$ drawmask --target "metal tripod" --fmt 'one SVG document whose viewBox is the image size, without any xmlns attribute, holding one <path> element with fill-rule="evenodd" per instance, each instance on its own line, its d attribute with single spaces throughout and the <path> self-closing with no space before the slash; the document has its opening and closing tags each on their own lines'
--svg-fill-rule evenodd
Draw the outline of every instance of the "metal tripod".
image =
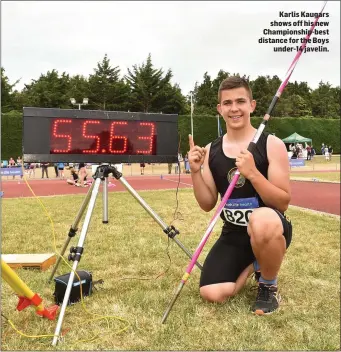
<svg viewBox="0 0 341 352">
<path fill-rule="evenodd" d="M 59 338 L 64 316 L 71 292 L 72 287 L 76 270 L 84 249 L 83 245 L 85 240 L 93 211 L 98 193 L 101 181 L 103 182 L 103 223 L 108 223 L 108 177 L 110 173 L 118 180 L 122 183 L 129 192 L 153 218 L 160 226 L 165 234 L 170 238 L 186 253 L 189 258 L 193 256 L 175 236 L 180 232 L 173 226 L 167 226 L 161 219 L 127 182 L 119 171 L 113 165 L 105 164 L 97 167 L 96 171 L 93 177 L 95 181 L 91 185 L 71 227 L 69 231 L 68 237 L 63 247 L 57 262 L 48 281 L 51 281 L 60 263 L 62 257 L 71 240 L 71 238 L 75 236 L 78 229 L 78 225 L 84 213 L 87 206 L 88 206 L 77 247 L 71 247 L 68 259 L 73 262 L 72 271 L 70 274 L 62 305 L 57 324 L 52 344 L 55 347 Z M 196 266 L 202 271 L 202 266 L 196 261 Z"/>
</svg>

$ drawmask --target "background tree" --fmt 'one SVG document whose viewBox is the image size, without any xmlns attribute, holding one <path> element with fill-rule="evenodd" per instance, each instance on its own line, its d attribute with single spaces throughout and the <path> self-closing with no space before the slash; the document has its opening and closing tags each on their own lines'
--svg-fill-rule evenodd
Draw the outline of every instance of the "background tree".
<svg viewBox="0 0 341 352">
<path fill-rule="evenodd" d="M 333 118 L 340 118 L 341 114 L 340 101 L 341 103 L 340 96 L 340 86 L 338 86 L 330 89 L 330 93 L 331 99 L 333 103 L 333 109 L 335 109 L 335 116 L 333 112 Z"/>
<path fill-rule="evenodd" d="M 146 62 L 139 66 L 134 64 L 126 76 L 120 79 L 120 70 L 118 66 L 112 67 L 106 53 L 102 61 L 98 62 L 93 74 L 89 76 L 76 75 L 72 77 L 64 71 L 60 76 L 56 69 L 40 75 L 38 79 L 34 79 L 20 91 L 13 90 L 18 81 L 11 85 L 9 78 L 5 74 L 5 70 L 1 67 L 1 96 L 3 112 L 14 110 L 22 111 L 22 106 L 73 108 L 69 98 L 75 98 L 77 102 L 81 102 L 85 97 L 89 98 L 89 105 L 81 107 L 85 109 L 94 109 L 124 111 L 161 112 L 165 113 L 190 114 L 190 94 L 183 96 L 179 84 L 171 84 L 173 74 L 171 70 L 164 72 L 162 68 L 158 69 L 154 68 L 152 63 L 151 54 L 148 55 Z M 316 89 L 311 89 L 306 82 L 289 82 L 273 112 L 273 117 L 305 117 L 340 118 L 340 86 L 335 87 L 321 81 Z M 206 71 L 201 82 L 196 82 L 191 91 L 195 108 L 195 115 L 207 115 L 216 116 L 217 94 L 220 83 L 228 76 L 242 76 L 238 73 L 230 73 L 221 69 L 214 79 Z M 281 82 L 278 76 L 259 76 L 254 80 L 250 80 L 247 76 L 243 75 L 249 82 L 253 91 L 253 96 L 257 103 L 253 116 L 264 116 L 271 101 Z"/>
<path fill-rule="evenodd" d="M 63 72 L 60 78 L 57 70 L 53 70 L 41 75 L 38 80 L 32 80 L 32 84 L 26 84 L 22 92 L 23 95 L 22 100 L 25 106 L 41 107 L 48 108 L 70 108 L 70 98 L 68 94 L 70 87 L 70 79 L 69 75 Z"/>
<path fill-rule="evenodd" d="M 225 79 L 230 76 L 230 74 L 223 70 L 219 70 L 217 77 L 212 80 L 210 75 L 205 71 L 203 78 L 203 82 L 200 84 L 196 82 L 193 93 L 194 99 L 196 106 L 196 115 L 212 115 L 216 116 L 217 114 L 218 92 L 221 82 Z M 235 73 L 231 76 L 236 76 L 241 77 L 238 73 Z M 241 76 L 247 80 L 250 79 L 245 75 Z"/>
<path fill-rule="evenodd" d="M 168 82 L 161 91 L 158 97 L 155 102 L 155 110 L 158 110 L 163 113 L 170 114 L 184 114 L 187 112 L 186 105 L 186 100 L 182 93 L 178 83 L 173 86 Z"/>
<path fill-rule="evenodd" d="M 2 112 L 7 112 L 15 109 L 15 108 L 17 104 L 17 96 L 18 92 L 17 91 L 13 92 L 13 88 L 19 81 L 18 79 L 14 84 L 10 84 L 9 79 L 5 74 L 5 70 L 2 66 L 1 69 L 1 108 Z"/>
<path fill-rule="evenodd" d="M 310 116 L 312 111 L 308 107 L 306 102 L 302 96 L 298 94 L 293 94 L 290 98 L 290 109 L 288 117 L 289 116 L 295 117 L 306 116 Z"/>
<path fill-rule="evenodd" d="M 218 92 L 220 85 L 222 81 L 230 76 L 231 75 L 227 72 L 223 70 L 219 70 L 219 71 L 216 78 L 212 80 L 212 87 L 215 92 L 215 104 L 219 103 L 218 102 Z"/>
<path fill-rule="evenodd" d="M 203 81 L 200 85 L 196 84 L 194 91 L 195 95 L 194 93 L 195 102 L 198 108 L 201 107 L 205 107 L 210 110 L 214 109 L 216 104 L 214 106 L 214 102 L 216 102 L 216 94 L 214 94 L 213 85 L 213 81 L 212 83 L 211 76 L 206 72 L 205 72 L 203 77 Z"/>
<path fill-rule="evenodd" d="M 97 63 L 97 68 L 94 69 L 94 74 L 89 76 L 88 84 L 89 94 L 89 103 L 88 108 L 92 109 L 122 111 L 127 111 L 129 108 L 129 87 L 125 81 L 119 77 L 120 71 L 118 66 L 111 68 L 110 61 L 108 58 L 106 53 L 102 61 Z"/>
<path fill-rule="evenodd" d="M 133 111 L 152 112 L 179 113 L 185 110 L 185 99 L 181 93 L 180 87 L 177 85 L 172 86 L 170 81 L 173 75 L 171 70 L 169 70 L 164 74 L 163 68 L 157 69 L 154 68 L 152 63 L 151 54 L 149 54 L 145 63 L 143 63 L 139 66 L 134 64 L 131 70 L 128 67 L 128 74 L 126 78 L 130 86 L 131 91 L 130 98 L 131 108 Z"/>
<path fill-rule="evenodd" d="M 67 93 L 68 99 L 71 108 L 72 105 L 70 101 L 71 98 L 73 98 L 78 102 L 82 102 L 84 98 L 88 98 L 89 96 L 89 86 L 88 79 L 85 77 L 81 75 L 77 75 L 70 77 L 69 85 Z M 83 109 L 87 109 L 89 107 L 85 105 L 81 108 Z"/>
<path fill-rule="evenodd" d="M 275 93 L 270 91 L 269 78 L 270 77 L 262 76 L 258 76 L 255 80 L 250 82 L 250 86 L 252 90 L 253 95 L 253 99 L 255 99 L 257 103 L 256 108 L 253 114 L 253 116 L 263 116 L 266 112 L 271 101 L 272 97 Z"/>
<path fill-rule="evenodd" d="M 336 117 L 340 118 L 340 87 L 332 88 L 329 83 L 324 83 L 321 81 L 317 89 L 312 92 L 312 104 L 311 102 L 312 110 L 312 114 L 317 117 L 330 118 L 336 118 Z"/>
</svg>

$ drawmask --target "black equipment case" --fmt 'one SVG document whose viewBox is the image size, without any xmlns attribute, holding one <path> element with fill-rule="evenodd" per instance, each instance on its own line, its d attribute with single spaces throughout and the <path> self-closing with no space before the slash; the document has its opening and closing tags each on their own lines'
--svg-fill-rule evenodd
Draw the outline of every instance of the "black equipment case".
<svg viewBox="0 0 341 352">
<path fill-rule="evenodd" d="M 66 290 L 70 275 L 70 273 L 54 278 L 55 284 L 55 290 L 54 295 L 55 299 L 55 303 L 59 305 L 63 302 Z M 76 271 L 81 280 L 82 294 L 83 297 L 89 296 L 92 294 L 93 290 L 92 273 L 85 271 Z M 71 290 L 69 299 L 68 304 L 69 305 L 73 304 L 81 300 L 80 284 L 79 280 L 76 274 L 75 274 Z"/>
</svg>

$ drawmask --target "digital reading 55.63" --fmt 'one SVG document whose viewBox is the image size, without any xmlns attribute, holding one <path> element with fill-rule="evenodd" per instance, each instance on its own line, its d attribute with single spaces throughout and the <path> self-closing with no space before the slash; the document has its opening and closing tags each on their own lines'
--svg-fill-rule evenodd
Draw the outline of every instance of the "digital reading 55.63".
<svg viewBox="0 0 341 352">
<path fill-rule="evenodd" d="M 92 110 L 72 110 L 33 108 L 24 108 L 23 131 L 23 149 L 24 161 L 29 162 L 107 162 L 111 163 L 128 162 L 177 162 L 178 140 L 177 115 L 145 113 L 115 112 Z"/>
<path fill-rule="evenodd" d="M 119 121 L 88 119 L 72 119 L 59 118 L 52 119 L 51 128 L 51 147 L 50 154 L 101 154 L 146 155 L 156 155 L 156 146 L 157 128 L 155 122 L 123 121 Z"/>
</svg>

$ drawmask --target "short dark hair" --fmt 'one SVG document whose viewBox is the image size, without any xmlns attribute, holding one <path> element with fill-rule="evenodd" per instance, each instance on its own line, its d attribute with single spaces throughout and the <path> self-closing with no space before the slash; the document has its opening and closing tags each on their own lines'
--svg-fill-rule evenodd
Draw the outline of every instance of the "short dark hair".
<svg viewBox="0 0 341 352">
<path fill-rule="evenodd" d="M 219 87 L 218 92 L 218 103 L 220 103 L 221 99 L 221 92 L 225 90 L 233 89 L 242 87 L 246 89 L 249 95 L 251 101 L 253 98 L 252 91 L 248 82 L 244 77 L 232 76 L 230 76 L 222 81 Z"/>
</svg>

